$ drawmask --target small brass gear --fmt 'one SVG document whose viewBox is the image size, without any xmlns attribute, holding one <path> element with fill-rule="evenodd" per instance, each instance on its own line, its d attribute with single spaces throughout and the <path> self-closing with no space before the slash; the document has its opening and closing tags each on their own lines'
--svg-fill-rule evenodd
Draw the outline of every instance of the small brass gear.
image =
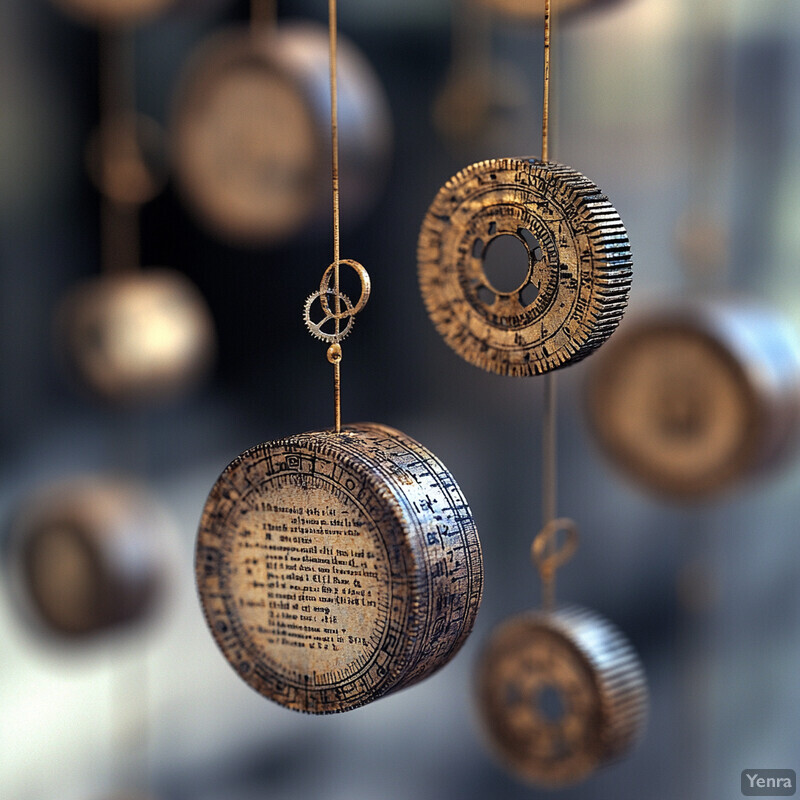
<svg viewBox="0 0 800 800">
<path fill-rule="evenodd" d="M 320 322 L 313 322 L 311 318 L 311 310 L 313 303 L 321 298 L 321 292 L 317 291 L 308 296 L 305 302 L 303 314 L 305 325 L 313 337 L 330 344 L 341 342 L 351 331 L 355 320 L 354 307 L 352 302 L 346 294 L 340 292 L 338 296 L 345 307 L 344 315 L 346 322 L 343 328 L 337 333 L 327 333 L 321 329 L 327 322 L 331 322 L 336 318 L 331 314 L 326 314 Z M 334 292 L 329 292 L 330 297 L 334 296 Z"/>
</svg>

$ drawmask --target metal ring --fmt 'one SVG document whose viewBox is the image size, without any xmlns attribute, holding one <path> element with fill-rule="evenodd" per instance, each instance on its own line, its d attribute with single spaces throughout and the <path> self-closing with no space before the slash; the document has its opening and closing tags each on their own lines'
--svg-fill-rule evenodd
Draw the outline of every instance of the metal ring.
<svg viewBox="0 0 800 800">
<path fill-rule="evenodd" d="M 351 259 L 341 259 L 337 262 L 334 262 L 327 267 L 321 279 L 319 293 L 320 304 L 326 317 L 334 319 L 342 319 L 346 317 L 352 317 L 363 309 L 369 299 L 371 291 L 371 281 L 368 271 L 358 262 Z M 328 305 L 327 296 L 334 293 L 330 288 L 330 278 L 337 266 L 346 265 L 355 271 L 361 283 L 361 294 L 358 300 L 352 308 L 337 312 L 332 311 Z"/>
<path fill-rule="evenodd" d="M 544 526 L 534 539 L 531 548 L 531 556 L 534 564 L 541 574 L 552 574 L 570 560 L 577 550 L 579 539 L 576 523 L 571 518 L 558 518 L 550 521 Z M 564 532 L 566 536 L 564 542 L 551 553 L 546 552 L 550 545 L 557 545 L 556 538 L 559 532 Z"/>
</svg>

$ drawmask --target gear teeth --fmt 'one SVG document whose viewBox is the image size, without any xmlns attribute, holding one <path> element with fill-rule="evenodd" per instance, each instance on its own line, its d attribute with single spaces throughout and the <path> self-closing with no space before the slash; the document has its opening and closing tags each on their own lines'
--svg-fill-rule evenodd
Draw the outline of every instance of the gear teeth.
<svg viewBox="0 0 800 800">
<path fill-rule="evenodd" d="M 626 308 L 632 273 L 632 257 L 628 237 L 619 215 L 599 188 L 571 167 L 526 157 L 487 160 L 468 166 L 444 184 L 432 202 L 421 227 L 417 251 L 418 275 L 423 299 L 432 322 L 447 344 L 469 363 L 498 374 L 523 376 L 541 374 L 579 361 L 594 352 L 614 332 Z M 541 234 L 536 237 L 547 267 L 547 249 L 558 250 L 561 225 L 566 226 L 568 254 L 560 269 L 543 269 L 545 281 L 534 301 L 520 310 L 486 303 L 475 291 L 474 265 L 468 267 L 466 258 L 487 222 L 503 220 L 509 225 L 516 223 L 531 230 L 531 216 L 544 228 L 544 248 Z M 513 213 L 508 213 L 507 191 L 514 194 Z M 569 281 L 558 278 L 562 271 Z"/>
<path fill-rule="evenodd" d="M 339 343 L 348 336 L 354 324 L 354 315 L 350 315 L 346 317 L 347 321 L 343 329 L 337 334 L 326 334 L 321 331 L 321 327 L 329 317 L 324 319 L 319 323 L 315 323 L 311 320 L 310 313 L 313 302 L 319 298 L 321 292 L 317 291 L 309 295 L 306 299 L 303 312 L 303 317 L 306 328 L 313 337 L 328 344 Z M 340 296 L 344 301 L 350 311 L 353 309 L 352 302 L 343 292 Z"/>
<path fill-rule="evenodd" d="M 499 759 L 519 777 L 534 785 L 551 788 L 568 786 L 583 780 L 600 767 L 624 756 L 636 743 L 644 729 L 648 707 L 648 693 L 645 673 L 637 654 L 625 636 L 612 623 L 592 611 L 568 606 L 549 612 L 527 612 L 508 620 L 494 632 L 479 661 L 477 677 L 479 713 L 486 731 L 487 743 Z M 524 726 L 520 724 L 520 703 L 509 698 L 508 687 L 517 688 L 511 696 L 530 700 L 532 689 L 548 685 L 565 696 L 571 687 L 579 687 L 579 695 L 585 698 L 582 708 L 571 709 L 569 722 L 582 734 L 569 738 L 570 745 L 562 750 L 557 743 L 563 737 L 567 720 L 547 721 L 526 707 Z"/>
<path fill-rule="evenodd" d="M 340 342 L 346 338 L 350 333 L 353 327 L 355 321 L 355 317 L 350 317 L 348 323 L 335 340 L 336 343 Z"/>
<path fill-rule="evenodd" d="M 314 331 L 312 323 L 310 319 L 310 310 L 311 306 L 318 295 L 318 293 L 312 293 L 305 299 L 303 310 L 303 321 L 309 333 L 316 338 L 319 338 L 318 334 Z"/>
</svg>

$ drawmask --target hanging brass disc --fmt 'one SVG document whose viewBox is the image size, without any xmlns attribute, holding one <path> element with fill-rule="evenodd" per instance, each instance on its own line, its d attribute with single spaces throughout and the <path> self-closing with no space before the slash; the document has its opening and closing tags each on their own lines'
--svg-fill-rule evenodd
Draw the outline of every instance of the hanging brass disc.
<svg viewBox="0 0 800 800">
<path fill-rule="evenodd" d="M 569 167 L 530 159 L 507 158 L 480 162 L 461 171 L 443 186 L 430 206 L 422 225 L 418 246 L 419 281 L 424 302 L 434 324 L 449 346 L 473 365 L 504 375 L 528 376 L 541 373 L 579 361 L 601 345 L 615 329 L 625 309 L 631 281 L 631 252 L 626 230 L 614 207 L 593 183 Z M 516 239 L 526 262 L 514 286 L 496 287 L 484 268 L 487 255 L 498 239 Z"/>
<path fill-rule="evenodd" d="M 197 50 L 182 78 L 174 103 L 172 157 L 181 192 L 199 218 L 219 235 L 242 244 L 261 245 L 282 241 L 314 228 L 330 229 L 330 104 L 328 82 L 328 28 L 309 22 L 280 24 L 276 29 L 233 29 L 216 34 Z M 338 48 L 338 69 L 341 199 L 342 218 L 353 224 L 367 211 L 383 184 L 391 141 L 388 104 L 374 70 L 352 43 L 340 37 Z"/>
<path fill-rule="evenodd" d="M 629 642 L 613 625 L 595 613 L 583 609 L 565 608 L 552 613 L 532 612 L 512 618 L 495 631 L 481 657 L 477 675 L 478 708 L 489 745 L 503 763 L 523 779 L 534 784 L 553 787 L 577 783 L 603 765 L 624 755 L 633 745 L 643 730 L 647 707 L 647 690 L 643 670 Z"/>
<path fill-rule="evenodd" d="M 23 506 L 13 520 L 9 537 L 9 547 L 12 581 L 19 607 L 47 630 L 64 636 L 81 637 L 132 623 L 145 617 L 153 608 L 161 589 L 162 571 L 159 540 L 167 530 L 166 520 L 142 489 L 119 481 L 99 478 L 83 478 L 68 481 L 36 492 Z"/>
<path fill-rule="evenodd" d="M 341 434 L 312 432 L 261 445 L 242 453 L 223 473 L 209 494 L 200 524 L 196 554 L 196 577 L 205 617 L 220 649 L 239 675 L 255 690 L 289 709 L 319 714 L 348 711 L 420 680 L 442 667 L 456 654 L 472 628 L 481 599 L 483 575 L 480 545 L 471 512 L 453 477 L 439 460 L 414 440 L 387 427 L 370 423 L 346 427 Z"/>
<path fill-rule="evenodd" d="M 712 300 L 653 310 L 628 322 L 594 365 L 587 384 L 587 409 L 591 427 L 604 452 L 638 484 L 679 501 L 709 497 L 783 459 L 795 449 L 800 421 L 800 343 L 793 327 L 772 309 L 741 300 Z"/>
<path fill-rule="evenodd" d="M 106 27 L 125 26 L 146 21 L 166 11 L 176 0 L 53 0 L 53 3 L 64 11 L 82 22 L 100 27 Z"/>
<path fill-rule="evenodd" d="M 59 345 L 63 346 L 71 368 L 82 385 L 100 399 L 117 404 L 134 404 L 168 400 L 189 390 L 207 374 L 216 349 L 213 320 L 202 296 L 195 286 L 178 271 L 155 269 L 106 275 L 91 280 L 73 290 L 62 304 L 58 318 Z"/>
</svg>

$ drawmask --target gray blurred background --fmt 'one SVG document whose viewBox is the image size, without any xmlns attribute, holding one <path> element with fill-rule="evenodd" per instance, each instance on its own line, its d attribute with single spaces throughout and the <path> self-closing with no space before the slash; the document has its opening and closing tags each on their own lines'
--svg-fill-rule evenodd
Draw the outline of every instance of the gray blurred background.
<svg viewBox="0 0 800 800">
<path fill-rule="evenodd" d="M 164 800 L 401 800 L 467 800 L 545 796 L 508 776 L 485 752 L 473 707 L 472 672 L 478 649 L 496 623 L 540 602 L 527 551 L 540 519 L 542 381 L 489 376 L 461 360 L 444 345 L 428 320 L 417 290 L 415 250 L 419 223 L 440 184 L 471 161 L 495 156 L 539 154 L 541 28 L 497 18 L 492 25 L 492 54 L 509 72 L 514 107 L 483 140 L 448 144 L 434 130 L 430 108 L 449 68 L 451 8 L 447 0 L 340 0 L 340 28 L 366 52 L 387 90 L 395 127 L 395 157 L 386 193 L 363 224 L 343 236 L 342 255 L 360 260 L 372 274 L 374 294 L 344 347 L 344 421 L 383 421 L 423 442 L 450 467 L 472 505 L 485 551 L 486 595 L 474 634 L 456 661 L 425 683 L 348 714 L 321 719 L 296 715 L 258 697 L 229 669 L 206 630 L 193 589 L 192 544 L 204 498 L 223 466 L 253 443 L 331 424 L 331 380 L 324 346 L 306 335 L 301 307 L 332 257 L 327 235 L 260 250 L 242 250 L 212 237 L 185 210 L 172 185 L 142 211 L 143 262 L 181 269 L 201 288 L 216 318 L 221 349 L 214 379 L 187 402 L 133 415 L 109 411 L 76 394 L 59 369 L 52 342 L 52 317 L 59 298 L 74 282 L 99 270 L 98 199 L 83 170 L 83 146 L 97 119 L 97 38 L 41 0 L 0 1 L 0 517 L 4 521 L 29 491 L 50 480 L 81 472 L 126 471 L 147 482 L 175 520 L 175 536 L 164 548 L 171 567 L 169 590 L 159 616 L 146 626 L 73 647 L 43 639 L 23 625 L 7 592 L 0 593 L 0 797 L 4 800 L 95 800 L 133 784 Z M 651 714 L 646 737 L 630 758 L 559 794 L 563 799 L 734 800 L 743 768 L 800 768 L 800 560 L 796 557 L 800 477 L 796 462 L 709 503 L 684 509 L 653 498 L 625 482 L 598 453 L 582 418 L 584 363 L 560 372 L 560 512 L 578 520 L 582 549 L 560 577 L 558 595 L 614 619 L 637 646 L 650 680 Z M 622 0 L 612 7 L 563 21 L 557 26 L 554 56 L 554 158 L 583 171 L 610 196 L 628 227 L 636 263 L 631 305 L 683 291 L 684 279 L 675 244 L 675 225 L 699 196 L 731 233 L 726 276 L 732 288 L 771 302 L 800 325 L 796 273 L 800 204 L 800 4 L 777 0 Z M 248 5 L 233 3 L 200 13 L 171 14 L 136 32 L 139 107 L 164 123 L 178 71 L 196 42 L 222 23 L 246 18 Z M 281 0 L 280 16 L 325 19 L 324 0 Z"/>
</svg>

